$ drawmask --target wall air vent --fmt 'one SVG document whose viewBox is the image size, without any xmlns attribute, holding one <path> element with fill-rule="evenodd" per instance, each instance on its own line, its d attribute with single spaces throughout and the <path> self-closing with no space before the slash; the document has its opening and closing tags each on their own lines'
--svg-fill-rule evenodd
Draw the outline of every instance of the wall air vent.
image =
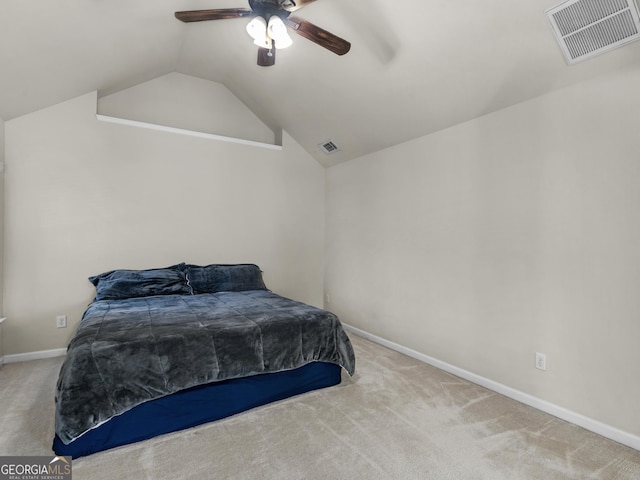
<svg viewBox="0 0 640 480">
<path fill-rule="evenodd" d="M 573 64 L 606 52 L 630 42 L 640 39 L 640 18 L 635 0 L 568 0 L 546 12 L 562 51 L 568 64 Z"/>
<path fill-rule="evenodd" d="M 340 148 L 333 141 L 329 140 L 327 141 L 322 143 L 317 146 L 326 154 L 332 154 L 340 150 Z"/>
</svg>

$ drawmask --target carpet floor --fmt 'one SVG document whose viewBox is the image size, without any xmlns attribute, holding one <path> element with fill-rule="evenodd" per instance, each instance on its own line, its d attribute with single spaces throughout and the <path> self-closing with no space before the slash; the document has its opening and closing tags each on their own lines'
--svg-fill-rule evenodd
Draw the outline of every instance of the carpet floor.
<svg viewBox="0 0 640 480">
<path fill-rule="evenodd" d="M 224 420 L 73 460 L 74 480 L 131 479 L 276 479 L 280 480 L 323 479 L 374 480 L 378 479 L 491 480 L 563 480 L 567 479 L 636 480 L 640 478 L 640 452 L 624 446 L 352 334 L 357 361 L 357 374 L 352 378 L 344 374 L 340 385 L 271 404 Z M 0 369 L 0 455 L 51 455 L 54 406 L 53 393 L 62 357 L 7 365 Z"/>
</svg>

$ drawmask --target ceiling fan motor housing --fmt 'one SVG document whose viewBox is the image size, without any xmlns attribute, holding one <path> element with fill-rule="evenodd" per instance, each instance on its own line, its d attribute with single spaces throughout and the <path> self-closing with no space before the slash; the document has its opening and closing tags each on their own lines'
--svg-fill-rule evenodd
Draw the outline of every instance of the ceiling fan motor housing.
<svg viewBox="0 0 640 480">
<path fill-rule="evenodd" d="M 285 7 L 295 6 L 295 2 L 291 0 L 249 0 L 250 7 L 256 14 L 263 17 L 267 20 L 272 16 L 275 15 L 284 20 L 290 15 L 289 11 L 285 10 Z"/>
</svg>

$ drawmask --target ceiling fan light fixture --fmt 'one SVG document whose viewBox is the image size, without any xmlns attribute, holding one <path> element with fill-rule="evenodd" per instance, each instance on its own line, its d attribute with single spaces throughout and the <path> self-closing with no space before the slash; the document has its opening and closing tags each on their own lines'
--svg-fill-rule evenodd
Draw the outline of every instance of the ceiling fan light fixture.
<svg viewBox="0 0 640 480">
<path fill-rule="evenodd" d="M 276 48 L 283 49 L 291 46 L 293 42 L 287 31 L 287 27 L 286 26 L 280 17 L 276 15 L 272 15 L 269 19 L 267 27 L 267 34 L 275 43 Z"/>
<path fill-rule="evenodd" d="M 185 23 L 249 17 L 250 21 L 246 29 L 258 47 L 258 66 L 270 66 L 275 64 L 275 51 L 290 46 L 293 42 L 288 32 L 288 28 L 306 39 L 338 55 L 344 55 L 349 52 L 351 46 L 349 42 L 314 24 L 290 14 L 317 0 L 249 0 L 249 8 L 221 8 L 201 10 L 179 11 L 174 14 L 177 19 Z M 572 0 L 597 2 L 603 0 Z M 606 0 L 610 1 L 622 1 L 620 0 Z"/>
<path fill-rule="evenodd" d="M 260 47 L 265 48 L 271 48 L 271 40 L 267 33 L 267 23 L 265 19 L 261 16 L 257 16 L 248 23 L 246 28 L 247 32 L 254 40 L 254 44 Z"/>
</svg>

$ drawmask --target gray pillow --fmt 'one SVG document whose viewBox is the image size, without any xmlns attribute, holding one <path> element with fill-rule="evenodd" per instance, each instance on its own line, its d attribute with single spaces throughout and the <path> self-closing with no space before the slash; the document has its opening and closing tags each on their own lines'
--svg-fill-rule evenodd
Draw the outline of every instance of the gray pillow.
<svg viewBox="0 0 640 480">
<path fill-rule="evenodd" d="M 227 265 L 214 264 L 206 266 L 187 265 L 187 277 L 188 283 L 192 290 L 193 294 L 257 290 L 267 290 L 262 278 L 262 273 L 259 267 L 253 264 L 245 264 Z"/>
<path fill-rule="evenodd" d="M 114 270 L 90 277 L 89 281 L 96 287 L 97 294 L 94 300 L 113 300 L 160 295 L 190 295 L 191 291 L 187 283 L 186 274 L 186 265 L 183 263 L 169 267 L 143 270 Z"/>
</svg>

